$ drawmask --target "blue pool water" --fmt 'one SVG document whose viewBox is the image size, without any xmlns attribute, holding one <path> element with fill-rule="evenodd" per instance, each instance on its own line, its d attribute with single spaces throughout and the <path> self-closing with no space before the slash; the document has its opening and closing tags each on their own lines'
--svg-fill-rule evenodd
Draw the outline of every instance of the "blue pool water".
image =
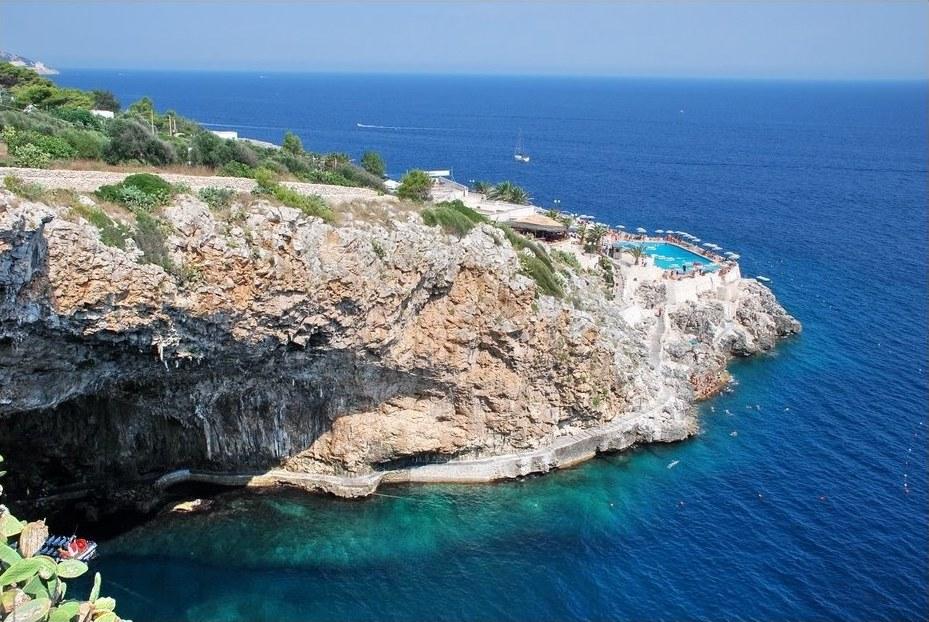
<svg viewBox="0 0 929 622">
<path fill-rule="evenodd" d="M 694 264 L 700 264 L 705 272 L 717 270 L 719 266 L 714 262 L 689 250 L 675 244 L 664 242 L 620 242 L 620 246 L 627 248 L 634 245 L 642 246 L 647 254 L 654 258 L 654 265 L 663 269 L 682 270 L 686 267 L 689 271 Z"/>
<path fill-rule="evenodd" d="M 563 208 L 629 227 L 683 229 L 740 253 L 743 275 L 766 275 L 779 298 L 804 324 L 805 332 L 770 355 L 733 364 L 734 390 L 702 406 L 702 434 L 689 441 L 606 458 L 545 477 L 490 486 L 395 487 L 386 496 L 351 502 L 289 495 L 232 499 L 216 514 L 159 520 L 104 544 L 98 566 L 123 615 L 141 622 L 196 620 L 718 620 L 891 621 L 927 619 L 929 528 L 927 486 L 927 316 L 927 83 L 817 83 L 371 76 L 329 76 L 71 71 L 55 78 L 63 84 L 112 89 L 124 101 L 150 94 L 160 106 L 257 138 L 280 141 L 285 128 L 293 128 L 312 150 L 381 151 L 392 174 L 414 167 L 452 168 L 459 181 L 513 179 L 547 207 L 559 198 Z M 532 163 L 514 162 L 513 146 L 520 128 Z"/>
</svg>

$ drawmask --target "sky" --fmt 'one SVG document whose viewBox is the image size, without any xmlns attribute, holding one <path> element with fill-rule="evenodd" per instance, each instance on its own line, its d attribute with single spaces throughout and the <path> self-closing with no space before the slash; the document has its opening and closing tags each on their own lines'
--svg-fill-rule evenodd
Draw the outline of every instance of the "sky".
<svg viewBox="0 0 929 622">
<path fill-rule="evenodd" d="M 800 79 L 929 79 L 929 3 L 924 0 L 871 2 L 486 2 L 201 2 L 48 2 L 0 0 L 0 48 L 62 68 L 197 69 L 213 70 L 592 75 Z"/>
</svg>

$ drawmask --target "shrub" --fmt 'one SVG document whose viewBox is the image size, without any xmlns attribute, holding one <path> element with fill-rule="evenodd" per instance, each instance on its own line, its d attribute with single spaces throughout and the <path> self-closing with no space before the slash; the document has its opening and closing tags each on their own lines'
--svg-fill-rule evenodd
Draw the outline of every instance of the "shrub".
<svg viewBox="0 0 929 622">
<path fill-rule="evenodd" d="M 82 130 L 75 129 L 63 131 L 62 137 L 70 146 L 73 150 L 76 157 L 87 159 L 102 159 L 107 145 L 107 139 L 102 133 L 90 130 Z"/>
<path fill-rule="evenodd" d="M 198 193 L 198 197 L 208 205 L 211 210 L 218 211 L 230 206 L 236 194 L 232 189 L 219 187 L 209 187 L 201 189 Z"/>
<path fill-rule="evenodd" d="M 158 218 L 143 210 L 135 211 L 136 219 L 136 227 L 132 236 L 136 244 L 143 253 L 141 260 L 145 263 L 157 264 L 167 271 L 173 271 L 174 265 L 168 252 L 166 242 L 165 225 Z"/>
<path fill-rule="evenodd" d="M 95 194 L 102 199 L 122 204 L 129 207 L 149 211 L 168 202 L 174 194 L 174 188 L 166 181 L 156 175 L 145 173 L 128 175 L 123 181 L 117 184 L 101 186 Z"/>
<path fill-rule="evenodd" d="M 258 162 L 258 156 L 246 145 L 236 141 L 223 139 L 210 132 L 202 131 L 196 134 L 191 141 L 191 159 L 193 163 L 218 168 L 222 167 L 232 162 L 237 162 L 247 166 L 255 166 Z"/>
<path fill-rule="evenodd" d="M 49 165 L 51 158 L 45 151 L 33 144 L 27 144 L 12 148 L 11 147 L 10 152 L 13 157 L 13 162 L 15 166 L 30 168 L 45 168 Z"/>
<path fill-rule="evenodd" d="M 430 197 L 430 193 L 432 185 L 432 180 L 424 171 L 418 170 L 412 170 L 405 174 L 397 191 L 397 195 L 402 198 L 420 202 L 427 201 Z"/>
<path fill-rule="evenodd" d="M 552 256 L 564 264 L 578 271 L 582 269 L 577 256 L 573 253 L 568 252 L 556 249 L 552 250 Z"/>
<path fill-rule="evenodd" d="M 92 93 L 94 100 L 93 104 L 95 109 L 102 110 L 106 110 L 114 112 L 119 112 L 120 108 L 120 103 L 113 94 L 113 93 L 107 90 L 93 90 Z"/>
<path fill-rule="evenodd" d="M 253 178 L 255 174 L 255 170 L 250 166 L 248 166 L 238 161 L 227 162 L 220 170 L 220 173 L 225 176 L 240 177 Z"/>
<path fill-rule="evenodd" d="M 115 164 L 129 160 L 136 160 L 140 162 L 158 165 L 168 164 L 176 161 L 176 156 L 172 147 L 165 142 L 151 135 L 150 129 L 135 119 L 123 118 L 109 124 L 108 131 L 110 141 L 104 151 L 104 158 L 108 163 Z"/>
<path fill-rule="evenodd" d="M 559 298 L 563 297 L 564 293 L 558 280 L 551 268 L 535 254 L 519 253 L 519 259 L 522 273 L 533 279 L 536 283 L 541 293 Z"/>
<path fill-rule="evenodd" d="M 87 109 L 68 107 L 63 108 L 58 108 L 51 111 L 52 115 L 58 118 L 66 121 L 74 125 L 89 129 L 98 130 L 102 128 L 102 119 L 94 115 Z"/>
<path fill-rule="evenodd" d="M 285 205 L 298 209 L 308 216 L 317 217 L 326 222 L 333 221 L 335 215 L 322 198 L 317 195 L 306 195 L 278 183 L 275 174 L 267 169 L 262 168 L 257 170 L 255 174 L 256 185 L 255 194 L 269 194 Z"/>
<path fill-rule="evenodd" d="M 52 158 L 69 158 L 75 155 L 74 149 L 62 138 L 57 136 L 44 134 L 33 130 L 18 130 L 9 126 L 2 131 L 2 138 L 13 154 L 18 149 L 27 145 L 32 145 L 45 153 Z"/>
<path fill-rule="evenodd" d="M 15 195 L 31 201 L 39 201 L 46 197 L 46 189 L 42 186 L 36 183 L 27 182 L 16 176 L 9 175 L 4 178 L 4 187 Z"/>
<path fill-rule="evenodd" d="M 362 168 L 369 173 L 380 178 L 384 176 L 386 171 L 386 166 L 384 161 L 380 154 L 374 151 L 367 151 L 362 155 L 361 162 Z"/>
<path fill-rule="evenodd" d="M 108 246 L 124 249 L 126 240 L 130 235 L 130 230 L 126 227 L 114 221 L 104 212 L 99 207 L 84 205 L 78 202 L 74 202 L 71 206 L 72 211 L 84 218 L 99 230 L 101 241 Z"/>
<path fill-rule="evenodd" d="M 282 144 L 282 151 L 291 155 L 302 155 L 304 151 L 303 145 L 301 139 L 295 134 L 289 131 L 285 133 Z"/>
</svg>

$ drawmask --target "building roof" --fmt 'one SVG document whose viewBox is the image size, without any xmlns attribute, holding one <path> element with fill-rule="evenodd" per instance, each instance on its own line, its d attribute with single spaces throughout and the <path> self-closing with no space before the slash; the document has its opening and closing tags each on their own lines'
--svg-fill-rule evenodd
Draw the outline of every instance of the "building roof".
<svg viewBox="0 0 929 622">
<path fill-rule="evenodd" d="M 537 231 L 557 233 L 567 231 L 565 225 L 558 221 L 541 214 L 531 214 L 509 222 L 508 224 L 515 229 L 521 229 L 531 231 Z"/>
</svg>

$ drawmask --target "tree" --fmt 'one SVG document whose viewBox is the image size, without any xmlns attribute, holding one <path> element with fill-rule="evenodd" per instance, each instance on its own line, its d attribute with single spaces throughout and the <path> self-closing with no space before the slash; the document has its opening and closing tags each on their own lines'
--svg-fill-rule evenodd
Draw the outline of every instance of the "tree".
<svg viewBox="0 0 929 622">
<path fill-rule="evenodd" d="M 524 189 L 510 181 L 505 181 L 497 184 L 492 188 L 488 194 L 489 198 L 516 204 L 524 205 L 529 203 L 531 199 L 527 192 Z"/>
<path fill-rule="evenodd" d="M 136 160 L 157 165 L 167 164 L 177 160 L 173 148 L 167 143 L 151 135 L 149 128 L 135 119 L 129 118 L 118 118 L 108 125 L 108 134 L 111 140 L 104 151 L 104 159 L 109 163 L 114 164 L 128 160 Z"/>
<path fill-rule="evenodd" d="M 107 90 L 93 90 L 91 92 L 94 98 L 94 109 L 102 110 L 106 110 L 114 112 L 119 112 L 120 108 L 120 104 L 112 92 Z"/>
<path fill-rule="evenodd" d="M 301 139 L 295 134 L 289 131 L 285 133 L 282 145 L 282 150 L 291 155 L 298 156 L 305 153 Z"/>
<path fill-rule="evenodd" d="M 370 173 L 379 177 L 384 177 L 386 170 L 386 166 L 384 161 L 380 154 L 374 151 L 367 151 L 362 155 L 361 164 L 364 169 Z"/>
<path fill-rule="evenodd" d="M 397 190 L 397 195 L 402 198 L 420 202 L 429 200 L 432 184 L 432 180 L 423 170 L 411 170 L 401 179 L 401 183 Z"/>
<path fill-rule="evenodd" d="M 483 194 L 488 194 L 492 190 L 492 186 L 489 182 L 483 181 L 475 181 L 473 185 L 473 191 Z"/>
<path fill-rule="evenodd" d="M 640 261 L 645 255 L 645 251 L 643 245 L 639 244 L 633 244 L 625 249 L 630 253 L 634 260 L 635 265 L 639 265 Z"/>
<path fill-rule="evenodd" d="M 590 230 L 587 236 L 587 246 L 588 250 L 596 251 L 607 231 L 606 227 L 598 224 Z"/>
</svg>

